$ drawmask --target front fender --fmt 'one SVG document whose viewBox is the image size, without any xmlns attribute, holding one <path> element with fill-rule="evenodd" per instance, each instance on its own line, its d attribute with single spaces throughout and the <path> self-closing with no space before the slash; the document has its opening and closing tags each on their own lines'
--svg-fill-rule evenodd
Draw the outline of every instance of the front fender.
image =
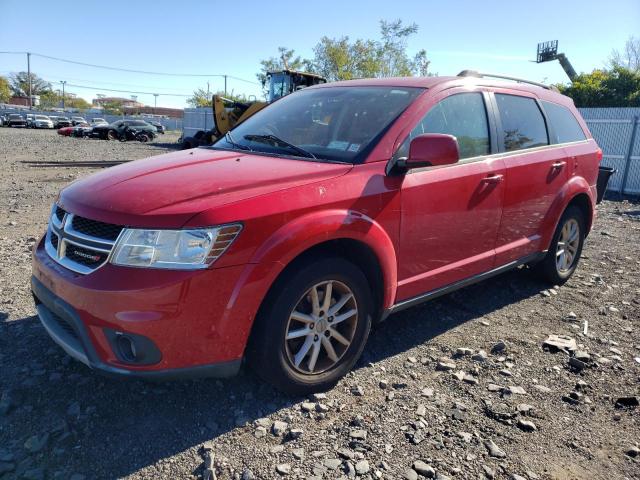
<svg viewBox="0 0 640 480">
<path fill-rule="evenodd" d="M 542 234 L 541 244 L 546 252 L 549 247 L 560 218 L 567 207 L 576 196 L 582 194 L 586 194 L 590 200 L 591 215 L 587 219 L 587 233 L 590 229 L 592 224 L 595 207 L 596 196 L 595 187 L 590 186 L 584 178 L 575 176 L 571 178 L 563 187 L 554 200 L 547 212 L 543 221 L 541 230 Z"/>
<path fill-rule="evenodd" d="M 383 227 L 373 219 L 356 211 L 344 209 L 318 211 L 302 216 L 284 225 L 279 229 L 255 251 L 250 261 L 251 264 L 272 264 L 271 284 L 287 265 L 300 254 L 312 247 L 327 241 L 342 239 L 350 239 L 362 242 L 370 248 L 376 256 L 381 267 L 384 286 L 383 304 L 385 308 L 391 306 L 395 297 L 397 281 L 397 265 L 395 248 L 389 236 Z"/>
</svg>

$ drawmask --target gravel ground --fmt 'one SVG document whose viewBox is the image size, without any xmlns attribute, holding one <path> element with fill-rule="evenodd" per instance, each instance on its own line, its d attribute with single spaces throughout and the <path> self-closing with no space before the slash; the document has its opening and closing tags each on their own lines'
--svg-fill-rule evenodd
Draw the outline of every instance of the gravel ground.
<svg viewBox="0 0 640 480">
<path fill-rule="evenodd" d="M 587 241 L 582 262 L 572 280 L 562 287 L 550 289 L 521 269 L 393 316 L 374 331 L 359 366 L 330 392 L 310 398 L 286 398 L 245 370 L 239 377 L 223 381 L 209 380 L 156 384 L 103 378 L 67 357 L 48 337 L 36 317 L 29 290 L 31 247 L 45 229 L 48 212 L 59 188 L 96 170 L 85 168 L 33 168 L 19 162 L 27 160 L 126 160 L 165 152 L 178 135 L 168 135 L 148 144 L 60 138 L 52 131 L 0 129 L 0 419 L 0 479 L 216 478 L 223 479 L 319 478 L 384 478 L 609 479 L 640 478 L 640 407 L 635 406 L 640 396 L 640 203 L 604 201 L 599 207 L 597 223 Z M 549 335 L 568 335 L 577 343 L 571 356 L 542 346 Z"/>
</svg>

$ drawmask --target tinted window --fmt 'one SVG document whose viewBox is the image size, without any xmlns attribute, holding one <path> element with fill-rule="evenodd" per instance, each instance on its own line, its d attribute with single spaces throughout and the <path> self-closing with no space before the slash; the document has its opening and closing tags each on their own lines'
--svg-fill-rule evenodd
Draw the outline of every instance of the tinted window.
<svg viewBox="0 0 640 480">
<path fill-rule="evenodd" d="M 512 95 L 495 94 L 502 124 L 502 128 L 504 137 L 504 147 L 505 151 L 510 151 L 541 146 L 549 144 L 544 118 L 535 100 L 534 99 Z"/>
<path fill-rule="evenodd" d="M 408 153 L 410 140 L 416 136 L 426 133 L 440 133 L 454 135 L 458 142 L 461 159 L 490 154 L 490 145 L 487 116 L 483 98 L 481 93 L 464 93 L 450 96 L 435 105 L 429 111 L 413 130 L 396 153 L 396 157 L 406 157 Z"/>
<path fill-rule="evenodd" d="M 575 117 L 569 109 L 560 105 L 554 103 L 543 101 L 543 106 L 553 130 L 553 134 L 552 143 L 562 143 L 585 140 L 586 136 Z"/>
</svg>

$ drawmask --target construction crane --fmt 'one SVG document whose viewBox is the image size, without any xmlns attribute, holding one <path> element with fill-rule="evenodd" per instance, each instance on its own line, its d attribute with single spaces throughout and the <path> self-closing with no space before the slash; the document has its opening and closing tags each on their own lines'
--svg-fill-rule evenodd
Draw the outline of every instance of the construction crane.
<svg viewBox="0 0 640 480">
<path fill-rule="evenodd" d="M 558 60 L 563 69 L 571 81 L 573 82 L 577 75 L 575 70 L 564 53 L 558 53 L 558 40 L 555 40 L 539 43 L 538 42 L 536 63 L 541 63 L 549 61 Z"/>
</svg>

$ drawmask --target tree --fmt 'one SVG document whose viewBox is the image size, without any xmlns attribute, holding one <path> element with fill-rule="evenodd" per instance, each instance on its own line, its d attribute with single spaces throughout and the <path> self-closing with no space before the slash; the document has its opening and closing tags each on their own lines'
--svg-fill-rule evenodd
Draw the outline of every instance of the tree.
<svg viewBox="0 0 640 480">
<path fill-rule="evenodd" d="M 630 36 L 626 43 L 623 51 L 621 52 L 615 49 L 612 51 L 609 62 L 612 67 L 623 67 L 635 71 L 640 71 L 640 39 L 633 36 Z"/>
<path fill-rule="evenodd" d="M 569 85 L 558 85 L 559 90 L 564 94 L 572 98 L 577 107 L 635 107 L 640 106 L 640 71 L 636 71 L 620 66 L 615 66 L 609 70 L 603 69 L 597 69 L 590 73 L 582 73 Z"/>
<path fill-rule="evenodd" d="M 123 111 L 123 105 L 121 101 L 114 100 L 112 101 L 106 102 L 102 104 L 104 114 L 118 115 L 122 115 Z"/>
<path fill-rule="evenodd" d="M 347 80 L 358 78 L 420 75 L 425 76 L 432 75 L 429 71 L 430 62 L 427 57 L 427 50 L 420 50 L 412 60 L 407 53 L 408 39 L 417 32 L 418 26 L 414 23 L 406 26 L 401 20 L 389 21 L 381 20 L 380 25 L 380 39 L 357 39 L 353 41 L 347 36 L 336 38 L 322 37 L 313 49 L 314 57 L 310 60 L 295 55 L 295 50 L 279 47 L 280 56 L 261 61 L 261 72 L 256 75 L 261 82 L 266 82 L 266 72 L 288 68 L 294 70 L 303 69 L 324 76 L 328 81 Z"/>
<path fill-rule="evenodd" d="M 214 93 L 207 93 L 207 89 L 199 88 L 193 92 L 193 96 L 187 99 L 187 104 L 193 107 L 211 107 L 213 95 L 217 95 L 232 100 L 240 102 L 246 102 L 247 100 L 244 95 L 237 95 L 232 91 L 226 93 L 222 91 L 217 91 Z"/>
<path fill-rule="evenodd" d="M 22 71 L 24 72 L 12 73 L 10 75 L 10 88 L 14 96 L 28 96 L 29 92 L 29 73 Z M 31 80 L 31 95 L 40 95 L 45 92 L 51 90 L 51 84 L 33 73 L 30 74 Z"/>
<path fill-rule="evenodd" d="M 45 109 L 57 108 L 62 106 L 62 95 L 56 91 L 51 90 L 40 93 L 40 108 Z M 85 99 L 65 94 L 65 100 L 64 104 L 66 108 L 85 110 L 89 109 L 91 106 Z"/>
<path fill-rule="evenodd" d="M 406 76 L 412 76 L 414 69 L 414 65 L 406 54 L 407 44 L 407 39 L 418 31 L 418 27 L 415 23 L 405 26 L 401 20 L 390 21 L 380 20 L 380 29 L 382 40 L 378 44 L 378 51 L 381 58 L 381 70 L 379 76 L 383 77 Z"/>
<path fill-rule="evenodd" d="M 6 78 L 1 76 L 0 77 L 0 103 L 7 103 L 11 97 L 11 92 L 10 85 Z"/>
<path fill-rule="evenodd" d="M 187 104 L 193 107 L 204 107 L 212 105 L 212 96 L 208 92 L 208 91 L 202 88 L 199 88 L 194 91 L 192 97 L 187 98 Z"/>
</svg>

